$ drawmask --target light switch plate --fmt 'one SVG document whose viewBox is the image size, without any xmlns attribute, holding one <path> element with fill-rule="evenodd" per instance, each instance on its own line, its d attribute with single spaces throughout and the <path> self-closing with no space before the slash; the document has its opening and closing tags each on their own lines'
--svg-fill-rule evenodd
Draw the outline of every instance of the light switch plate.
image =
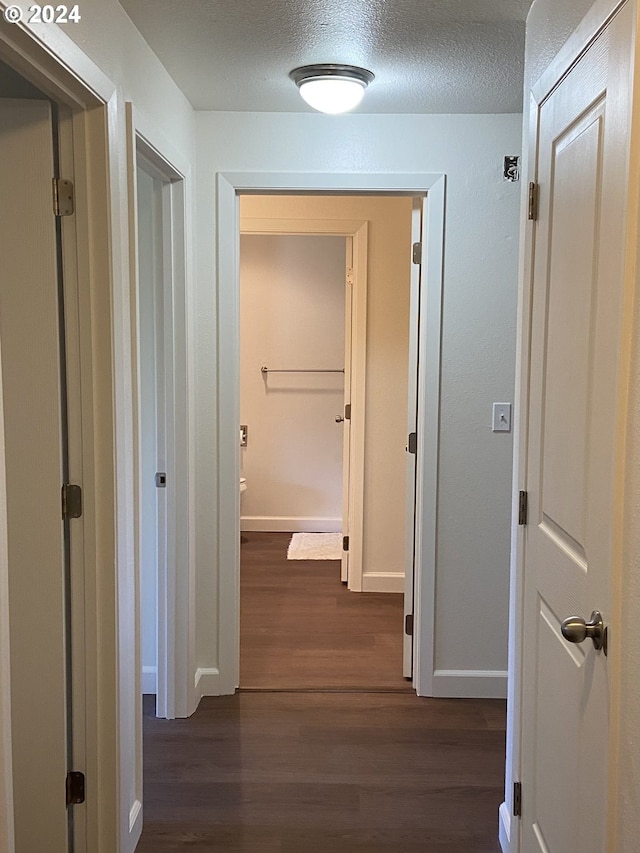
<svg viewBox="0 0 640 853">
<path fill-rule="evenodd" d="M 494 402 L 493 405 L 492 431 L 497 432 L 501 431 L 510 432 L 511 428 L 511 403 L 498 402 Z"/>
</svg>

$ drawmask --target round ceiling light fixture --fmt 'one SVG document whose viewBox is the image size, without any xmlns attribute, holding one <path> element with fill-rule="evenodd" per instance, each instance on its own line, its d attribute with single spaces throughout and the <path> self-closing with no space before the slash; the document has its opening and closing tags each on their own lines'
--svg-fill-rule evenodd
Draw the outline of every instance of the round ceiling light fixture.
<svg viewBox="0 0 640 853">
<path fill-rule="evenodd" d="M 355 66 L 339 64 L 315 64 L 294 69 L 289 75 L 298 87 L 302 97 L 310 106 L 319 111 L 330 114 L 340 114 L 354 109 L 360 102 L 369 83 L 375 78 L 371 71 Z"/>
</svg>

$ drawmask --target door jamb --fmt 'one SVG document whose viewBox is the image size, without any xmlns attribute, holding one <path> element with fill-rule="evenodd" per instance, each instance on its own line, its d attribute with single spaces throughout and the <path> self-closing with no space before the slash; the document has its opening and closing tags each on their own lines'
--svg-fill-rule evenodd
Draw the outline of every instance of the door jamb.
<svg viewBox="0 0 640 853">
<path fill-rule="evenodd" d="M 76 210 L 74 218 L 77 277 L 79 282 L 77 310 L 82 397 L 78 402 L 78 422 L 82 428 L 81 462 L 83 494 L 83 588 L 73 602 L 75 646 L 83 645 L 82 667 L 74 656 L 73 689 L 83 743 L 76 757 L 88 779 L 84 817 L 76 823 L 76 849 L 133 851 L 142 827 L 141 803 L 132 787 L 129 705 L 131 679 L 131 626 L 134 610 L 133 554 L 128 515 L 132 483 L 126 469 L 132 442 L 128 425 L 128 312 L 125 300 L 129 282 L 126 268 L 121 264 L 124 239 L 121 226 L 128 216 L 117 157 L 123 142 L 118 136 L 120 97 L 115 86 L 60 28 L 44 24 L 7 24 L 0 15 L 0 57 L 69 113 L 73 137 Z M 5 810 L 11 820 L 10 801 L 6 797 Z M 5 726 L 3 741 L 11 735 Z"/>
<path fill-rule="evenodd" d="M 362 592 L 363 557 L 364 481 L 364 438 L 366 394 L 367 286 L 368 222 L 363 220 L 317 219 L 287 219 L 240 217 L 240 234 L 317 235 L 344 236 L 353 240 L 353 271 L 351 391 L 352 416 L 349 461 L 350 482 L 349 491 L 349 567 L 348 588 L 353 591 Z"/>
<path fill-rule="evenodd" d="M 193 463 L 189 449 L 193 444 L 191 432 L 190 347 L 192 343 L 186 248 L 187 197 L 190 187 L 190 168 L 132 104 L 127 101 L 127 166 L 130 206 L 130 258 L 132 333 L 135 360 L 134 381 L 136 541 L 139 555 L 140 499 L 140 350 L 138 286 L 136 169 L 139 165 L 162 182 L 163 280 L 163 329 L 161 347 L 163 351 L 164 399 L 162 426 L 165 438 L 165 469 L 167 476 L 165 530 L 165 571 L 158 574 L 157 605 L 157 716 L 170 719 L 189 716 L 196 708 L 193 673 L 195 654 L 195 568 L 193 558 Z M 137 681 L 141 691 L 141 673 Z M 138 154 L 143 162 L 138 164 Z"/>
<path fill-rule="evenodd" d="M 435 617 L 434 610 L 437 510 L 438 446 L 445 195 L 445 176 L 441 174 L 405 174 L 217 172 L 216 268 L 218 287 L 217 316 L 214 320 L 217 331 L 217 449 L 218 493 L 217 532 L 219 665 L 210 684 L 211 693 L 233 693 L 239 684 L 239 490 L 239 455 L 237 451 L 237 425 L 239 421 L 239 195 L 245 193 L 269 195 L 277 193 L 378 194 L 428 195 L 423 234 L 427 237 L 424 307 L 428 312 L 421 344 L 424 354 L 420 401 L 423 408 L 422 432 L 418 444 L 418 485 L 416 500 L 420 501 L 419 518 L 423 534 L 417 543 L 421 562 L 416 577 L 415 649 L 416 655 L 414 685 L 418 695 L 429 696 L 433 690 Z"/>
</svg>

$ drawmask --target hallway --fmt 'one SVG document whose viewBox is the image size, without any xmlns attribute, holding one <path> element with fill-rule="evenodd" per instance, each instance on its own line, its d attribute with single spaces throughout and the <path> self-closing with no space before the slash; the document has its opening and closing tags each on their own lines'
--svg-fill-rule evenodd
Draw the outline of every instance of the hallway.
<svg viewBox="0 0 640 853">
<path fill-rule="evenodd" d="M 168 722 L 154 718 L 151 696 L 145 700 L 145 820 L 139 853 L 173 853 L 177 851 L 236 853 L 461 853 L 496 853 L 498 810 L 503 795 L 505 712 L 503 701 L 418 699 L 397 672 L 401 671 L 401 596 L 349 594 L 337 579 L 335 563 L 286 562 L 287 534 L 249 534 L 243 546 L 242 579 L 242 689 L 234 696 L 204 698 L 193 718 Z"/>
</svg>

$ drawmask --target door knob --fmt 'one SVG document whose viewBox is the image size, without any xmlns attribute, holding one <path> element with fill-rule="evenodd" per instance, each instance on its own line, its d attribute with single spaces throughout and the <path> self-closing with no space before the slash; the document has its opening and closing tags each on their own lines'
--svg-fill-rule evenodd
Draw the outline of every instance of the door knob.
<svg viewBox="0 0 640 853">
<path fill-rule="evenodd" d="M 335 418 L 335 422 L 338 423 L 340 423 L 344 421 L 344 417 L 342 416 L 336 416 Z"/>
<path fill-rule="evenodd" d="M 598 611 L 593 611 L 588 622 L 584 618 L 577 616 L 570 616 L 561 623 L 561 631 L 563 636 L 567 641 L 577 644 L 581 643 L 588 638 L 592 640 L 596 650 L 603 650 L 607 655 L 607 629 L 604 625 L 601 613 Z"/>
</svg>

